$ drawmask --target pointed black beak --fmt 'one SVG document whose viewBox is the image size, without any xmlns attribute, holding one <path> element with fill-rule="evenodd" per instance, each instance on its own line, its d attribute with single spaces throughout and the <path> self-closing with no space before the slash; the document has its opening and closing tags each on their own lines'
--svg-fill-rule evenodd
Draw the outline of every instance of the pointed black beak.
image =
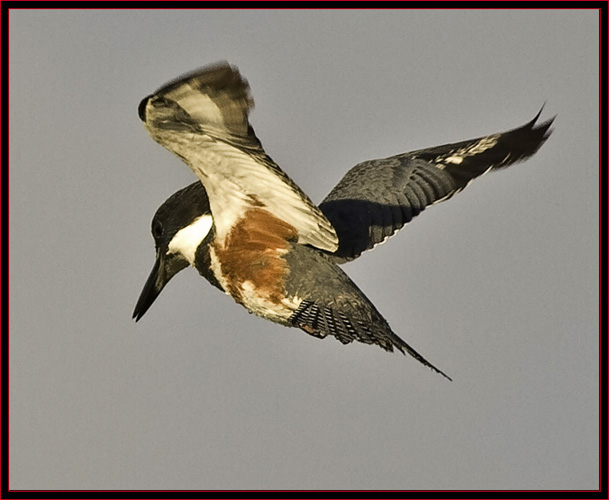
<svg viewBox="0 0 609 500">
<path fill-rule="evenodd" d="M 158 251 L 154 266 L 146 282 L 136 305 L 132 316 L 136 322 L 144 315 L 154 302 L 165 286 L 171 279 L 177 273 L 189 264 L 185 261 L 180 259 L 165 256 L 162 252 Z"/>
</svg>

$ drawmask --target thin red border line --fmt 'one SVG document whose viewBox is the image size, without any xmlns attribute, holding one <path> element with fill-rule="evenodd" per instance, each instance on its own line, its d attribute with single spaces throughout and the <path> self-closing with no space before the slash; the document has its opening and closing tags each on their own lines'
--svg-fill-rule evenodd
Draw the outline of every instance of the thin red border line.
<svg viewBox="0 0 609 500">
<path fill-rule="evenodd" d="M 503 5 L 499 2 L 512 3 L 516 2 L 529 3 L 549 3 L 556 0 L 501 0 L 493 3 L 498 6 L 478 7 L 400 7 L 402 0 L 379 0 L 386 4 L 391 3 L 396 4 L 396 7 L 392 6 L 346 7 L 321 7 L 315 6 L 307 7 L 306 4 L 311 3 L 320 4 L 320 0 L 298 0 L 293 3 L 299 3 L 298 7 L 278 7 L 268 8 L 259 1 L 257 6 L 208 7 L 203 6 L 193 7 L 186 6 L 174 7 L 168 5 L 173 2 L 182 3 L 202 3 L 198 0 L 152 0 L 153 2 L 167 4 L 167 6 L 157 7 L 126 7 L 112 6 L 106 7 L 102 6 L 88 7 L 36 7 L 21 7 L 17 5 L 9 7 L 6 11 L 15 10 L 136 10 L 252 10 L 335 10 L 339 11 L 356 10 L 399 10 L 403 11 L 412 10 L 430 10 L 434 11 L 459 10 L 499 11 L 506 10 L 524 11 L 531 10 L 546 10 L 550 11 L 563 10 L 596 10 L 602 13 L 602 8 L 595 5 L 560 7 L 531 7 Z M 361 2 L 371 4 L 376 0 L 331 0 L 335 3 Z M 597 4 L 602 3 L 597 0 L 581 0 L 581 3 Z M 119 4 L 119 0 L 104 0 L 95 3 L 110 3 Z M 242 3 L 256 3 L 256 0 L 237 0 Z M 561 3 L 577 3 L 573 0 L 557 0 Z M 448 0 L 453 3 L 467 3 L 462 0 Z M 231 0 L 214 0 L 219 3 L 229 3 Z M 419 3 L 430 2 L 432 0 L 419 0 Z M 74 2 L 78 0 L 63 0 L 63 2 Z M 485 0 L 472 0 L 477 3 L 481 3 Z M 278 3 L 282 0 L 266 0 Z M 11 0 L 15 4 L 21 3 L 17 0 Z"/>
<path fill-rule="evenodd" d="M 139 490 L 10 490 L 10 483 L 6 491 L 13 492 L 46 491 L 51 492 L 134 492 Z M 209 492 L 213 493 L 220 492 L 229 492 L 232 490 L 140 490 L 138 491 L 161 492 Z M 379 492 L 413 492 L 438 493 L 452 490 L 376 490 Z M 589 7 L 576 8 L 562 8 L 558 10 L 586 10 L 593 9 L 599 11 L 599 41 L 602 29 L 600 15 L 603 11 L 599 8 Z M 599 488 L 596 490 L 572 490 L 572 492 L 582 492 L 601 491 L 601 467 L 600 446 L 599 449 Z M 602 117 L 599 110 L 599 169 L 602 152 L 601 133 L 602 123 Z M 314 490 L 249 490 L 247 491 L 266 492 L 299 492 L 316 491 Z M 9 23 L 7 22 L 7 59 L 7 67 L 10 61 L 9 53 L 10 49 L 9 43 L 10 39 Z M 327 492 L 358 492 L 358 490 L 324 490 Z M 599 108 L 602 108 L 602 91 L 599 84 Z M 7 115 L 9 111 L 8 107 L 10 96 L 9 86 L 7 84 Z M 599 344 L 602 345 L 602 339 L 600 333 L 600 316 L 601 312 L 599 308 Z M 491 492 L 504 491 L 506 490 L 475 490 L 482 493 Z M 537 490 L 509 490 L 517 493 L 527 492 L 532 492 Z M 6 479 L 8 483 L 10 477 L 10 460 L 6 471 L 9 473 Z M 7 129 L 7 156 L 9 152 L 8 147 L 10 129 Z M 10 391 L 7 391 L 7 406 L 10 407 Z M 10 287 L 10 273 L 7 274 L 7 287 Z M 600 212 L 601 188 L 599 184 L 599 210 Z M 7 211 L 7 222 L 10 226 L 10 211 Z M 7 350 L 10 346 L 10 335 L 7 335 Z M 561 492 L 564 490 L 544 490 L 544 492 Z M 601 66 L 602 61 L 600 50 L 599 53 L 599 69 Z M 7 181 L 10 180 L 10 169 L 7 168 Z M 10 370 L 10 360 L 7 356 L 7 370 Z M 10 450 L 10 441 L 7 434 L 7 449 Z M 601 351 L 599 348 L 599 368 L 601 365 Z M 601 434 L 601 419 L 599 419 L 599 437 Z M 100 10 L 109 10 L 114 8 L 109 7 L 107 8 L 100 8 Z M 8 13 L 16 8 L 8 8 L 6 13 Z M 489 10 L 482 8 L 476 8 L 470 10 Z M 7 189 L 7 205 L 9 202 L 9 194 Z M 599 220 L 599 235 L 601 234 L 600 219 Z M 2 251 L 0 246 L 0 261 L 2 258 Z M 2 272 L 0 267 L 0 283 L 2 278 Z M 0 302 L 2 298 L 2 292 L 0 288 Z M 9 317 L 7 306 L 7 325 Z M 10 425 L 10 417 L 9 415 L 7 425 Z M 601 264 L 599 251 L 599 269 Z M 514 10 L 528 10 L 524 9 L 514 8 Z M 601 284 L 599 280 L 599 297 Z M 2 111 L 1 100 L 0 102 L 0 112 Z M 2 216 L 1 207 L 0 205 L 0 217 Z M 599 398 L 601 388 L 599 383 Z M 0 426 L 2 416 L 0 412 Z M 166 7 L 167 11 L 173 8 Z M 428 8 L 423 8 L 415 10 L 423 10 Z M 0 243 L 2 242 L 2 238 L 0 234 Z M 0 385 L 2 381 L 0 372 Z M 0 357 L 2 353 L 0 345 Z M 450 8 L 441 10 L 452 10 Z M 27 9 L 17 7 L 17 9 Z M 0 123 L 0 133 L 2 132 Z M 2 187 L 0 179 L 0 189 Z M 331 7 L 326 10 L 332 10 Z M 0 144 L 0 153 L 2 152 Z"/>
<path fill-rule="evenodd" d="M 7 369 L 6 384 L 7 388 L 6 393 L 6 416 L 6 444 L 7 454 L 5 459 L 7 475 L 5 479 L 7 486 L 7 491 L 10 486 L 9 482 L 10 472 L 10 462 L 9 458 L 10 448 L 9 430 L 10 428 L 10 392 L 8 388 L 10 365 L 9 355 L 10 349 L 9 303 L 9 299 L 7 295 L 6 323 L 7 325 L 7 350 L 6 355 Z M 7 83 L 6 87 L 7 117 L 7 124 L 9 120 L 9 99 L 8 70 L 10 45 L 9 47 L 10 33 L 10 9 L 7 9 L 6 20 L 6 69 Z M 7 183 L 10 175 L 10 171 L 8 158 L 9 150 L 9 126 L 5 127 L 7 132 L 6 153 L 7 163 L 6 167 Z M 8 205 L 9 201 L 8 186 L 7 184 L 6 194 L 7 218 L 7 236 L 10 225 Z M 0 441 L 1 443 L 3 431 L 2 411 L 0 411 Z M 0 392 L 5 382 L 2 378 L 2 370 L 0 370 Z M 2 245 L 0 244 L 0 262 L 4 263 L 3 256 Z M 10 274 L 7 268 L 7 289 L 10 287 Z M 0 344 L 0 363 L 4 354 Z M 5 34 L 0 26 L 0 41 Z M 2 203 L 0 203 L 0 220 L 2 220 Z M 0 288 L 0 303 L 3 303 L 2 291 Z M 0 458 L 0 471 L 3 470 L 2 458 Z M 4 111 L 2 108 L 2 98 L 0 98 L 0 112 Z M 0 264 L 0 281 L 2 277 L 2 267 Z M 5 243 L 4 240 L 0 234 L 0 243 Z M 0 63 L 4 63 L 1 53 L 0 54 Z M 0 143 L 0 154 L 4 153 Z M 2 125 L 0 121 L 0 134 L 2 131 Z M 0 177 L 0 193 L 2 187 Z M 8 268 L 8 253 L 7 255 L 7 266 Z M 6 318 L 2 317 L 0 319 L 3 320 Z"/>
<path fill-rule="evenodd" d="M 602 161 L 603 157 L 602 152 L 602 120 L 603 92 L 606 88 L 602 87 L 601 84 L 603 79 L 601 70 L 602 66 L 602 58 L 603 46 L 606 51 L 606 45 L 601 45 L 602 28 L 603 26 L 602 9 L 599 9 L 599 72 L 599 113 L 598 117 L 599 129 L 599 172 L 602 168 Z M 600 305 L 600 299 L 602 292 L 602 281 L 599 275 L 599 353 L 598 357 L 599 367 L 599 402 L 602 403 L 602 392 L 603 388 L 602 363 L 602 313 Z M 599 477 L 599 488 L 602 489 L 602 444 L 600 441 L 603 435 L 603 405 L 599 403 Z M 601 223 L 601 219 L 599 216 L 599 272 L 602 265 L 600 248 L 602 248 L 601 238 L 602 234 Z M 602 187 L 599 181 L 599 214 L 601 214 Z M 606 26 L 607 16 L 604 20 Z M 607 177 L 607 172 L 605 169 L 605 174 Z M 606 463 L 606 468 L 609 467 Z"/>
<path fill-rule="evenodd" d="M 133 493 L 140 491 L 169 493 L 178 492 L 239 493 L 235 490 L 11 490 L 9 481 L 10 475 L 10 461 L 7 454 L 8 465 L 7 470 L 7 492 L 23 493 L 30 492 L 85 492 L 114 493 L 118 492 Z M 469 490 L 474 492 L 487 493 L 495 493 L 501 491 L 507 491 L 517 493 L 532 493 L 536 492 L 553 493 L 565 492 L 576 493 L 601 492 L 602 488 L 601 470 L 602 464 L 601 448 L 599 445 L 599 482 L 598 489 L 582 490 Z M 330 493 L 351 492 L 369 492 L 369 490 L 244 490 L 250 492 L 267 492 L 271 493 L 294 492 L 310 492 L 315 493 L 326 492 Z M 599 82 L 599 171 L 602 167 L 602 134 L 602 90 Z M 551 8 L 547 10 L 597 10 L 599 14 L 599 43 L 602 35 L 602 7 L 560 7 L 558 8 Z M 30 10 L 32 7 L 9 7 L 7 10 L 7 69 L 10 62 L 10 25 L 8 18 L 11 10 Z M 601 355 L 602 342 L 601 327 L 601 311 L 599 306 L 599 402 L 602 398 Z M 374 492 L 444 493 L 454 491 L 467 492 L 468 490 L 374 490 Z M 537 10 L 538 8 L 501 7 L 497 9 L 476 7 L 468 10 Z M 7 430 L 10 425 L 10 416 L 8 410 L 10 406 L 10 391 L 7 391 Z M 92 10 L 123 10 L 119 7 L 97 7 Z M 9 112 L 10 88 L 7 83 L 7 122 Z M 166 10 L 189 10 L 189 8 L 179 7 L 162 7 Z M 10 128 L 7 126 L 7 160 L 9 151 Z M 431 7 L 407 9 L 400 10 L 439 10 Z M 601 213 L 601 199 L 602 189 L 599 183 L 599 213 Z M 61 10 L 85 10 L 80 7 L 66 8 L 62 6 Z M 599 418 L 599 437 L 602 435 L 602 418 Z M 7 164 L 7 184 L 10 184 L 10 170 Z M 7 269 L 7 288 L 10 288 L 10 273 Z M 10 370 L 10 359 L 7 354 L 7 376 Z M 2 258 L 2 238 L 0 234 L 0 263 Z M 9 301 L 7 297 L 7 326 L 9 321 Z M 10 226 L 10 211 L 7 209 L 7 226 Z M 7 351 L 10 351 L 10 335 L 7 335 Z M 252 9 L 264 9 L 264 7 L 246 7 L 239 10 Z M 601 50 L 599 50 L 599 69 L 601 68 L 602 60 Z M 601 221 L 599 217 L 599 249 L 600 249 Z M 7 451 L 10 451 L 10 440 L 7 432 Z M 602 284 L 599 279 L 599 299 L 602 291 Z M 603 414 L 602 405 L 599 405 L 599 417 Z M 599 270 L 602 264 L 600 251 L 599 250 Z M 376 10 L 389 9 L 393 7 L 379 8 L 369 7 Z M 450 7 L 441 10 L 459 10 L 461 9 Z M 138 8 L 126 8 L 124 10 L 146 10 Z M 2 374 L 0 369 L 0 387 L 2 387 Z M 7 188 L 7 208 L 10 201 Z M 2 207 L 0 203 L 0 221 L 2 216 Z M 10 252 L 7 256 L 7 267 L 10 259 Z M 291 8 L 279 8 L 274 10 L 288 10 Z M 0 411 L 0 430 L 2 422 L 2 415 Z M 323 10 L 340 10 L 331 7 Z M 193 8 L 192 9 L 205 10 L 205 7 Z M 2 299 L 2 291 L 0 287 L 0 304 Z M 2 110 L 2 102 L 0 98 L 0 113 Z M 0 267 L 0 283 L 2 278 L 2 272 Z M 298 7 L 305 10 L 314 8 Z M 0 135 L 2 131 L 2 126 L 0 122 Z M 0 342 L 0 360 L 2 352 Z M 355 10 L 357 9 L 339 9 L 342 10 Z M 0 54 L 0 63 L 2 63 L 1 52 Z M 0 154 L 3 148 L 0 144 Z M 0 177 L 0 191 L 2 186 Z M 2 465 L 0 456 L 0 470 Z M 0 27 L 0 39 L 2 33 Z"/>
</svg>

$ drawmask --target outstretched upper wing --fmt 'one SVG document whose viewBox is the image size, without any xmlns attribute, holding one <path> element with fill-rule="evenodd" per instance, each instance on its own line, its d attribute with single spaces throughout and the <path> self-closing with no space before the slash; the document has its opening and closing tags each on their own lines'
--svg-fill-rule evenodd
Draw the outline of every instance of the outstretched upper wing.
<svg viewBox="0 0 609 500">
<path fill-rule="evenodd" d="M 339 237 L 339 247 L 334 255 L 343 261 L 355 259 L 364 251 L 384 241 L 422 211 L 426 206 L 446 200 L 466 187 L 472 180 L 488 171 L 503 168 L 529 157 L 535 153 L 550 135 L 553 119 L 535 125 L 541 111 L 536 117 L 524 126 L 512 130 L 462 142 L 409 152 L 387 158 L 368 161 L 358 164 L 347 173 L 319 206 L 334 227 Z"/>
<path fill-rule="evenodd" d="M 263 207 L 298 230 L 298 242 L 332 252 L 336 250 L 338 241 L 335 231 L 324 215 L 285 173 L 265 153 L 248 120 L 248 114 L 253 105 L 248 83 L 239 73 L 237 68 L 223 62 L 185 75 L 165 85 L 141 102 L 138 110 L 145 127 L 154 140 L 178 156 L 189 165 L 205 187 L 208 194 L 218 237 L 222 238 L 250 207 Z"/>
</svg>

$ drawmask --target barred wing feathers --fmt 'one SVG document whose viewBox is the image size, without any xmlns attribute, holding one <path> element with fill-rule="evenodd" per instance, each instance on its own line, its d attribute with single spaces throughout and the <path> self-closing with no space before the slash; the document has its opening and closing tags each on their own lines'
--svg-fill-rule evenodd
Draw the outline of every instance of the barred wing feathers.
<svg viewBox="0 0 609 500">
<path fill-rule="evenodd" d="M 508 131 L 461 142 L 414 151 L 382 159 L 366 161 L 353 167 L 332 190 L 319 206 L 322 211 L 336 230 L 340 242 L 336 257 L 343 261 L 355 259 L 363 252 L 386 240 L 430 205 L 446 200 L 462 190 L 476 178 L 491 170 L 497 170 L 526 159 L 533 155 L 550 136 L 552 119 L 536 125 L 539 114 L 524 126 Z"/>
<path fill-rule="evenodd" d="M 331 252 L 336 250 L 339 241 L 331 224 L 317 207 L 264 151 L 248 120 L 248 115 L 253 106 L 248 84 L 235 67 L 223 62 L 188 74 L 164 86 L 143 100 L 139 107 L 139 114 L 151 138 L 186 162 L 203 184 L 208 194 L 218 236 L 220 240 L 250 207 L 263 207 L 274 215 L 295 227 L 298 232 L 298 241 Z"/>
</svg>

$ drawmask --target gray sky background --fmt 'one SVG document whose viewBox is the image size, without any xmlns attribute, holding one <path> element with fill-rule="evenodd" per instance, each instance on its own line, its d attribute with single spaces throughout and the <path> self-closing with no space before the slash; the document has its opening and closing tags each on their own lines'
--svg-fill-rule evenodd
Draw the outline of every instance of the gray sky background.
<svg viewBox="0 0 609 500">
<path fill-rule="evenodd" d="M 10 16 L 10 487 L 14 489 L 242 489 L 496 489 L 582 489 L 598 487 L 598 27 L 596 11 L 276 10 L 13 10 Z M 546 101 L 543 119 L 558 114 L 553 135 L 533 159 L 477 181 L 452 200 L 430 208 L 384 245 L 344 268 L 401 336 L 455 380 L 451 383 L 410 358 L 370 346 L 317 339 L 252 316 L 189 269 L 175 278 L 138 325 L 130 315 L 155 258 L 149 223 L 157 207 L 176 190 L 196 180 L 190 169 L 148 137 L 136 114 L 140 99 L 179 74 L 222 59 L 237 65 L 249 81 L 257 105 L 250 120 L 268 152 L 317 203 L 352 165 L 362 161 L 506 130 L 526 123 Z"/>
</svg>

